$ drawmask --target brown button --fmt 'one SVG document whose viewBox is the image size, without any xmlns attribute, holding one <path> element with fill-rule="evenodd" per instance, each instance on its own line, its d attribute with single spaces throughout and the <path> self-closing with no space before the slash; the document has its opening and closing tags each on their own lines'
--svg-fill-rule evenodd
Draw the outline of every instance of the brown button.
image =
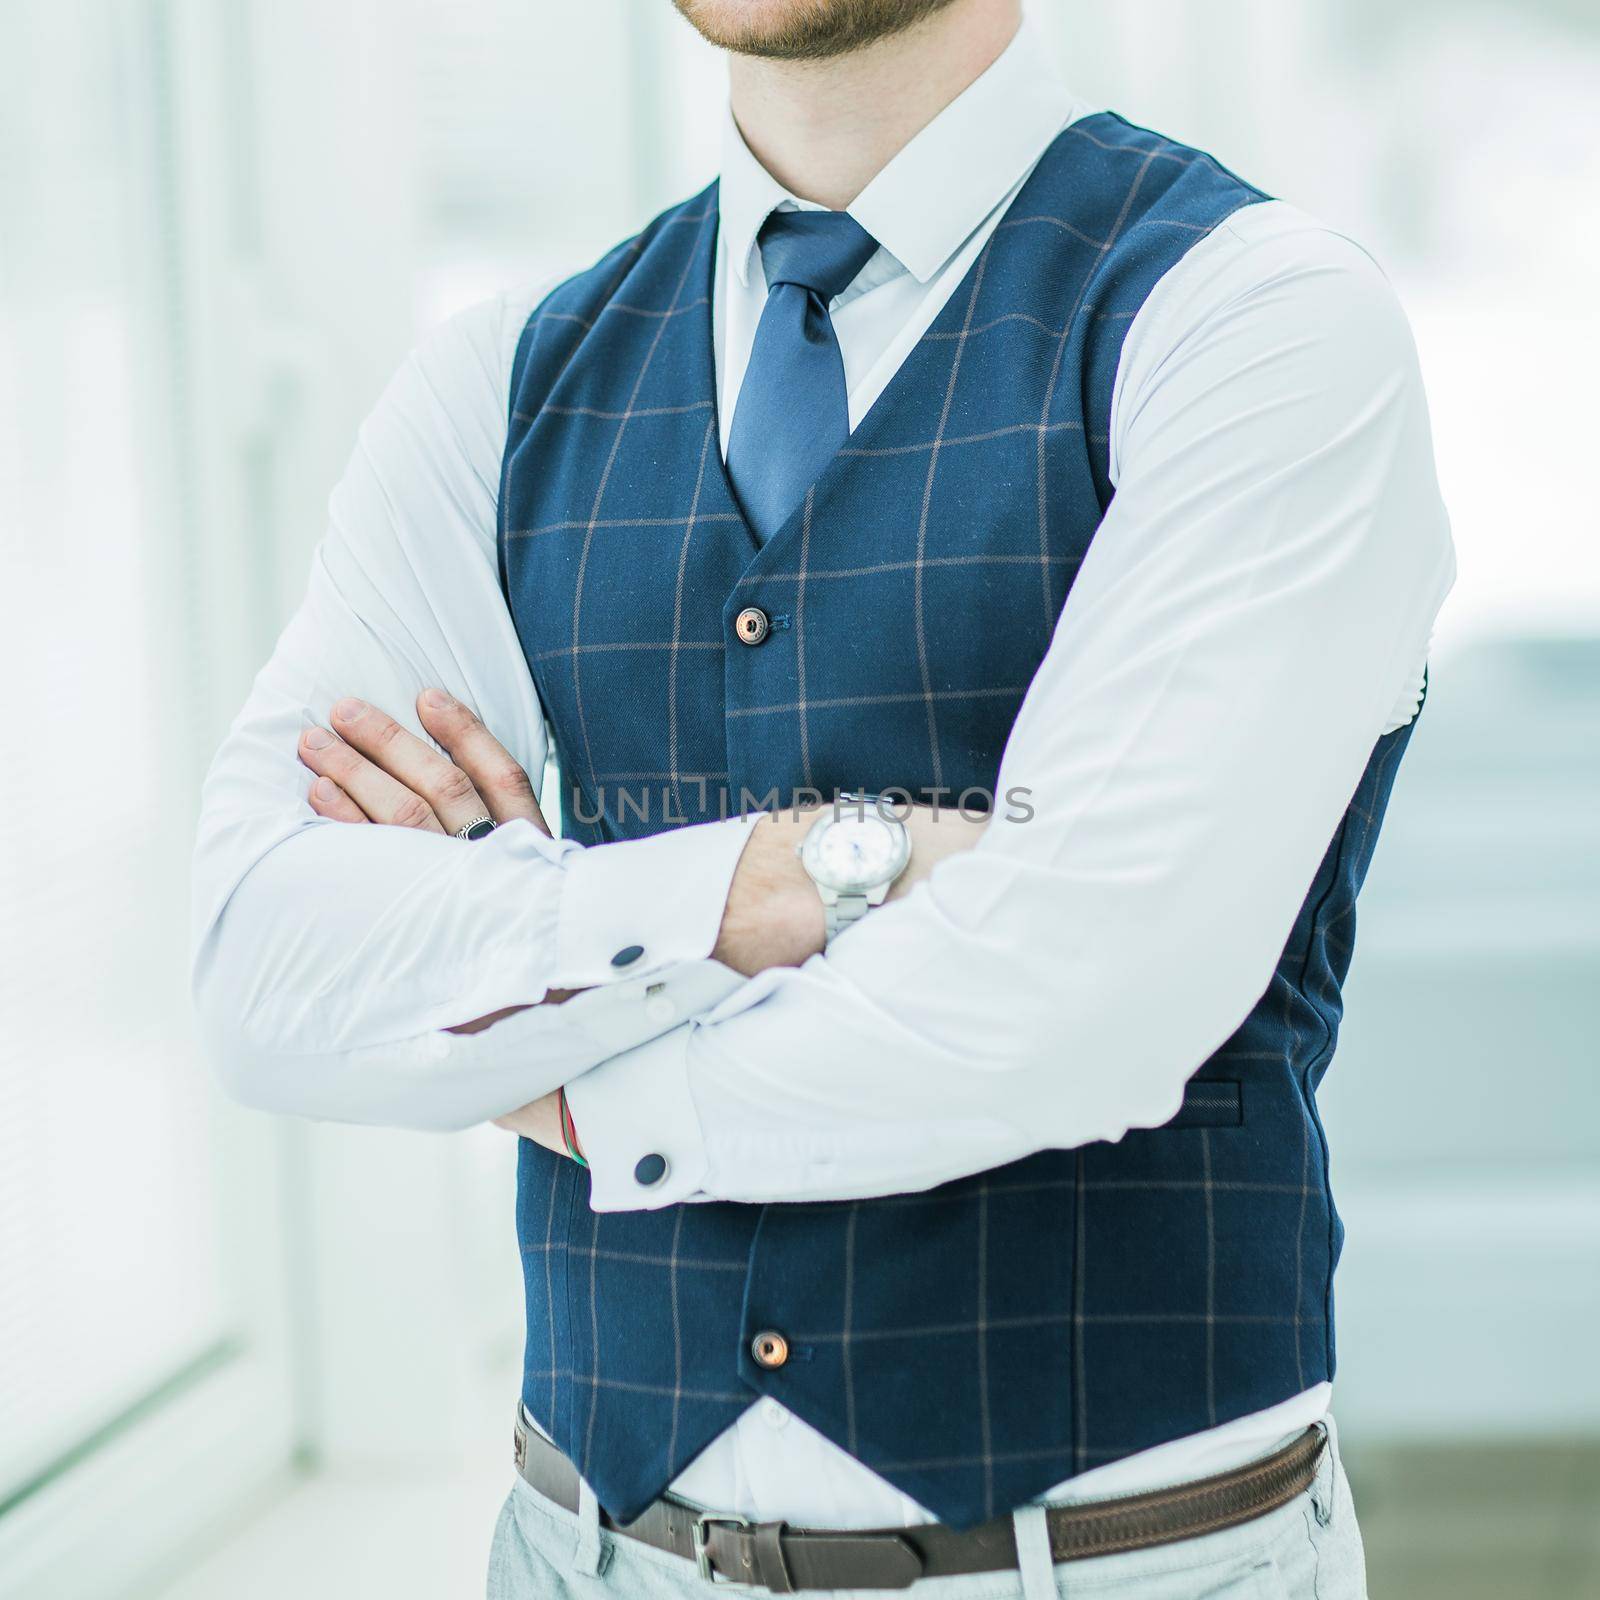
<svg viewBox="0 0 1600 1600">
<path fill-rule="evenodd" d="M 787 1361 L 789 1354 L 788 1342 L 782 1334 L 774 1330 L 763 1330 L 753 1338 L 751 1348 L 754 1361 L 763 1368 L 774 1369 L 782 1367 Z"/>
<path fill-rule="evenodd" d="M 747 607 L 737 614 L 734 625 L 736 634 L 742 643 L 751 646 L 759 645 L 767 636 L 770 630 L 770 622 L 766 613 L 758 607 Z"/>
</svg>

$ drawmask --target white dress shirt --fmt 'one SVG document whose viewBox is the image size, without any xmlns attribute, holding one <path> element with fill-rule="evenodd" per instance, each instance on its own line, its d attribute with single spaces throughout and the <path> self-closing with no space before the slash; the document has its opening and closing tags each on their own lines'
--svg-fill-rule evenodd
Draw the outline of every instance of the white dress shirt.
<svg viewBox="0 0 1600 1600">
<path fill-rule="evenodd" d="M 919 1189 L 1049 1148 L 1113 1138 L 1172 1116 L 1189 1075 L 1234 1031 L 1260 994 L 1377 737 L 1415 715 L 1432 621 L 1454 575 L 1414 347 L 1388 282 L 1360 247 L 1283 203 L 1238 211 L 1160 280 L 1127 331 L 1110 417 L 1114 497 L 1008 742 L 995 791 L 1030 790 L 1033 820 L 1000 824 L 905 899 L 874 911 L 805 966 L 742 980 L 708 959 L 748 820 L 584 849 L 515 822 L 471 847 L 435 835 L 325 823 L 310 811 L 295 739 L 343 693 L 360 694 L 417 729 L 415 693 L 437 683 L 466 699 L 534 775 L 547 751 L 542 714 L 497 582 L 495 515 L 513 351 L 538 292 L 509 295 L 455 319 L 410 358 L 363 429 L 301 606 L 208 777 L 196 867 L 196 998 L 211 1050 L 234 1093 L 269 1110 L 448 1129 L 502 1114 L 563 1082 L 590 1161 L 595 1208 L 872 1196 Z M 1055 81 L 1027 33 L 895 158 L 849 208 L 882 247 L 833 306 L 854 427 L 954 289 L 1046 145 L 1087 108 Z M 689 1467 L 676 1491 L 725 1512 L 837 1526 L 913 1521 L 921 1510 L 774 1402 L 764 1399 Z M 755 236 L 773 206 L 796 203 L 752 157 L 729 119 L 712 312 L 723 448 L 765 295 Z M 1059 1493 L 1103 1495 L 1189 1478 L 1260 1454 L 1326 1411 L 1323 1384 L 1281 1406 L 1082 1475 Z M 439 1030 L 555 989 L 590 991 L 467 1036 Z M 644 1188 L 632 1174 L 644 1153 L 666 1157 L 667 1176 Z M 608 958 L 633 943 L 647 954 L 619 980 Z"/>
</svg>

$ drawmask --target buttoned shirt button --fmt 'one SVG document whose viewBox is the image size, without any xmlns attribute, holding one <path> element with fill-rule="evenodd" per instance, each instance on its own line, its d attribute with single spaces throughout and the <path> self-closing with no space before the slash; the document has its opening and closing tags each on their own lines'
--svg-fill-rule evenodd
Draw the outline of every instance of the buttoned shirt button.
<svg viewBox="0 0 1600 1600">
<path fill-rule="evenodd" d="M 645 1013 L 648 1020 L 657 1024 L 666 1024 L 676 1020 L 678 1012 L 675 1004 L 665 993 L 647 995 L 645 1006 Z"/>
<path fill-rule="evenodd" d="M 770 630 L 770 621 L 766 613 L 758 607 L 747 607 L 739 612 L 733 625 L 736 635 L 742 643 L 748 646 L 758 645 L 767 637 Z"/>
<path fill-rule="evenodd" d="M 769 1370 L 780 1368 L 785 1364 L 789 1356 L 789 1345 L 787 1340 L 779 1331 L 768 1329 L 757 1333 L 751 1343 L 752 1357 L 758 1365 Z"/>
<path fill-rule="evenodd" d="M 661 1182 L 666 1176 L 670 1166 L 665 1157 L 658 1153 L 650 1153 L 640 1159 L 633 1170 L 636 1183 L 643 1187 L 653 1186 Z"/>
<path fill-rule="evenodd" d="M 790 1417 L 788 1410 L 778 1402 L 769 1398 L 761 1403 L 761 1415 L 765 1423 L 773 1430 L 780 1430 L 788 1425 Z"/>
<path fill-rule="evenodd" d="M 644 954 L 644 950 L 642 946 L 635 944 L 623 948 L 615 953 L 611 959 L 612 966 L 619 969 L 627 967 L 637 962 Z"/>
</svg>

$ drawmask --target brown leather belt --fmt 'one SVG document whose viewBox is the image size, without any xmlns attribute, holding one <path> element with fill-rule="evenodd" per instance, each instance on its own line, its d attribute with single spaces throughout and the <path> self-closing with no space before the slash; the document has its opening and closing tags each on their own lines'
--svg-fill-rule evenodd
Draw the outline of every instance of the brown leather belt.
<svg viewBox="0 0 1600 1600">
<path fill-rule="evenodd" d="M 919 1579 L 1015 1569 L 1018 1563 L 1012 1519 L 1007 1515 L 963 1532 L 941 1525 L 865 1530 L 796 1529 L 781 1522 L 756 1523 L 699 1510 L 666 1494 L 652 1504 L 636 1521 L 619 1526 L 602 1512 L 602 1524 L 615 1533 L 694 1562 L 707 1582 L 718 1577 L 785 1595 L 803 1590 L 906 1588 Z M 1244 1523 L 1284 1505 L 1310 1487 L 1327 1440 L 1324 1429 L 1316 1426 L 1272 1455 L 1236 1469 L 1169 1488 L 1118 1498 L 1049 1508 L 1047 1522 L 1053 1560 L 1060 1562 L 1124 1552 L 1189 1539 Z M 514 1431 L 517 1472 L 540 1495 L 571 1513 L 578 1509 L 578 1473 L 556 1446 L 526 1427 L 519 1413 Z"/>
</svg>

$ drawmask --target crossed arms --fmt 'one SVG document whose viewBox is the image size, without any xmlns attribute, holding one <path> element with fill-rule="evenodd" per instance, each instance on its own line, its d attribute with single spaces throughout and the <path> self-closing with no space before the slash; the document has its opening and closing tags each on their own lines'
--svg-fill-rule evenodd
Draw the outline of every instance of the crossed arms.
<svg viewBox="0 0 1600 1600">
<path fill-rule="evenodd" d="M 1013 730 L 996 789 L 1028 788 L 1035 815 L 919 865 L 920 880 L 820 954 L 814 890 L 765 875 L 786 863 L 774 823 L 733 820 L 591 849 L 551 839 L 525 814 L 470 846 L 429 827 L 346 824 L 312 800 L 302 735 L 352 694 L 425 737 L 424 689 L 448 690 L 536 780 L 546 758 L 542 714 L 498 586 L 493 534 L 508 365 L 527 303 L 499 302 L 450 324 L 406 364 L 360 436 L 308 589 L 208 778 L 196 865 L 195 991 L 202 1028 L 226 1084 L 249 1103 L 300 1114 L 444 1129 L 507 1115 L 565 1084 L 593 1171 L 593 1204 L 607 1210 L 707 1196 L 737 1200 L 853 1197 L 918 1189 L 1047 1148 L 1113 1137 L 1172 1115 L 1189 1074 L 1235 1029 L 1264 989 L 1305 892 L 1379 734 L 1411 715 L 1431 623 L 1453 572 L 1413 350 L 1388 286 L 1354 247 L 1310 226 L 1238 242 L 1238 262 L 1167 298 L 1186 321 L 1129 344 L 1112 443 L 1118 489 Z M 643 1153 L 668 1154 L 670 1178 L 643 1192 L 630 1176 Z M 635 944 L 646 956 L 619 972 L 610 957 Z"/>
<path fill-rule="evenodd" d="M 414 709 L 427 738 L 420 738 L 384 712 L 350 696 L 332 706 L 332 729 L 314 725 L 300 736 L 300 758 L 315 776 L 307 798 L 312 811 L 326 820 L 357 825 L 380 824 L 451 836 L 487 814 L 499 825 L 524 821 L 549 838 L 550 832 L 527 774 L 469 707 L 440 688 L 424 689 Z M 747 978 L 774 966 L 797 966 L 825 948 L 822 901 L 798 865 L 797 846 L 812 817 L 793 810 L 767 813 L 752 828 L 733 874 L 712 958 Z M 975 845 L 986 823 L 950 807 L 942 811 L 913 807 L 904 819 L 914 841 L 912 862 L 892 886 L 889 899 L 901 898 L 929 877 L 939 859 Z M 566 1148 L 554 1091 L 494 1121 L 561 1154 Z M 527 1007 L 512 1006 L 446 1030 L 460 1035 L 478 1032 Z M 572 997 L 572 991 L 553 989 L 535 1004 L 558 1004 Z"/>
</svg>

